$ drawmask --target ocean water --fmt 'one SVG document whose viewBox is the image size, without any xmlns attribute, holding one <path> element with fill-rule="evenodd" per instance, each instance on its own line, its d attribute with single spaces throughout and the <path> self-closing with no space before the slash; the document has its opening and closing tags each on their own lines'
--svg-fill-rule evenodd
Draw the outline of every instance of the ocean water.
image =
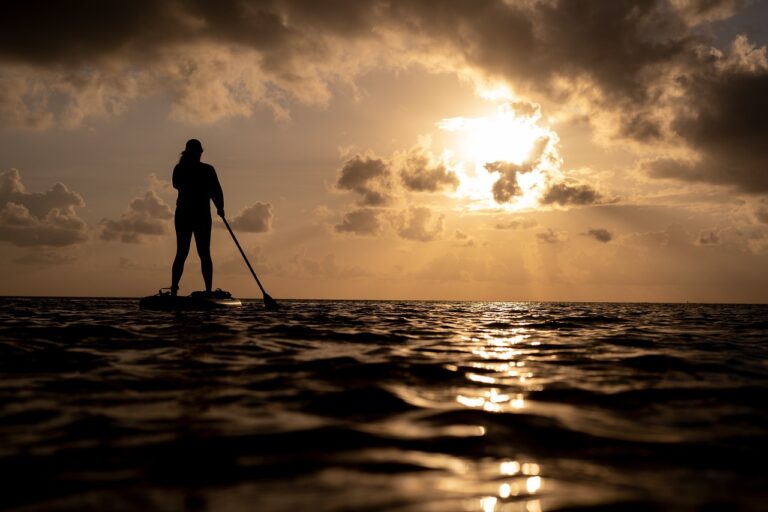
<svg viewBox="0 0 768 512">
<path fill-rule="evenodd" d="M 136 299 L 1 299 L 0 311 L 0 508 L 22 511 L 94 510 L 127 511 L 546 511 L 585 510 L 756 511 L 768 508 L 768 306 L 545 303 L 289 301 L 281 311 L 267 313 L 256 300 L 235 311 L 170 313 L 139 311 Z"/>
</svg>

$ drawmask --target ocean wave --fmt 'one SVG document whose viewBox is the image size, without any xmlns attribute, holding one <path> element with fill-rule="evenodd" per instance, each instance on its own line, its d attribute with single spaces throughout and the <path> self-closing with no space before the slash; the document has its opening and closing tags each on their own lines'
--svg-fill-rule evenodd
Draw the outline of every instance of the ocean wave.
<svg viewBox="0 0 768 512">
<path fill-rule="evenodd" d="M 261 510 L 702 510 L 708 508 L 760 510 L 767 497 L 761 464 L 768 453 L 768 413 L 763 405 L 768 386 L 766 306 L 535 303 L 288 301 L 280 312 L 265 312 L 258 301 L 247 301 L 239 311 L 170 313 L 142 312 L 131 299 L 0 299 L 0 439 L 0 471 L 6 476 L 0 508 L 19 510 L 227 510 L 257 507 Z"/>
</svg>

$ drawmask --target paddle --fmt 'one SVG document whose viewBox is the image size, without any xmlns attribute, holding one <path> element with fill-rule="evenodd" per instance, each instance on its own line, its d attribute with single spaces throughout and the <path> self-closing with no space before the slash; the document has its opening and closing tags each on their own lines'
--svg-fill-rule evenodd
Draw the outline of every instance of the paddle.
<svg viewBox="0 0 768 512">
<path fill-rule="evenodd" d="M 236 245 L 240 252 L 263 295 L 264 304 L 266 309 L 278 309 L 280 306 L 264 289 L 239 243 L 235 235 L 223 214 L 221 217 L 225 225 L 232 237 Z"/>
</svg>

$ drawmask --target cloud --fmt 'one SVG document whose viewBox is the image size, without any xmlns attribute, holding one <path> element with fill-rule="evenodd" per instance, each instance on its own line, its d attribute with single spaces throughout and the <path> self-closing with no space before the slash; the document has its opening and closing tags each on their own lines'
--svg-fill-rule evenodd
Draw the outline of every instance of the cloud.
<svg viewBox="0 0 768 512">
<path fill-rule="evenodd" d="M 75 192 L 71 191 L 62 183 L 57 183 L 49 190 L 44 193 L 28 193 L 22 182 L 19 171 L 15 169 L 0 173 L 0 204 L 14 203 L 24 206 L 35 217 L 42 217 L 52 210 L 69 211 L 76 207 L 81 207 L 85 205 L 81 196 Z"/>
<path fill-rule="evenodd" d="M 685 148 L 695 157 L 695 170 L 668 174 L 677 179 L 733 186 L 750 193 L 768 192 L 768 148 L 765 144 L 768 113 L 766 48 L 758 48 L 739 35 L 727 51 L 712 47 L 712 24 L 730 17 L 748 2 L 725 0 L 530 1 L 482 0 L 474 2 L 446 2 L 436 9 L 433 2 L 398 0 L 383 3 L 377 0 L 342 1 L 329 6 L 303 0 L 223 0 L 214 4 L 187 0 L 120 2 L 106 6 L 89 1 L 63 7 L 53 0 L 7 4 L 0 20 L 0 122 L 6 126 L 47 127 L 60 124 L 75 126 L 90 118 L 120 114 L 142 95 L 164 95 L 172 100 L 171 116 L 206 123 L 227 117 L 251 115 L 257 107 L 267 107 L 280 117 L 288 117 L 290 102 L 326 105 L 336 84 L 350 84 L 369 68 L 399 69 L 415 62 L 432 71 L 451 71 L 480 83 L 505 81 L 520 96 L 545 99 L 590 120 L 594 127 L 621 141 L 630 140 L 647 147 Z M 516 194 L 511 174 L 502 174 L 495 194 L 504 202 Z M 432 186 L 433 179 L 413 179 L 414 186 Z M 765 8 L 759 5 L 754 12 L 764 16 Z"/>
<path fill-rule="evenodd" d="M 6 241 L 19 246 L 66 246 L 82 242 L 87 239 L 85 222 L 76 215 L 75 208 L 85 206 L 84 201 L 80 195 L 70 190 L 63 183 L 57 183 L 49 190 L 43 193 L 27 191 L 17 169 L 0 173 L 0 241 Z"/>
<path fill-rule="evenodd" d="M 743 36 L 738 36 L 727 53 L 711 47 L 700 25 L 727 18 L 746 3 L 727 0 L 706 2 L 672 1 L 647 1 L 608 2 L 589 0 L 582 2 L 482 2 L 473 4 L 471 18 L 464 3 L 452 3 L 427 20 L 423 3 L 410 6 L 395 4 L 405 19 L 444 42 L 453 37 L 448 46 L 461 56 L 460 60 L 487 76 L 507 80 L 518 94 L 553 100 L 564 106 L 563 112 L 576 105 L 608 139 L 631 140 L 652 150 L 663 147 L 680 152 L 687 150 L 695 159 L 695 168 L 674 176 L 684 180 L 736 186 L 742 191 L 759 193 L 768 190 L 768 147 L 760 143 L 768 134 L 768 101 L 762 91 L 768 89 L 768 70 L 765 47 L 757 48 Z M 514 180 L 507 176 L 497 186 L 497 195 L 503 200 L 515 194 Z"/>
<path fill-rule="evenodd" d="M 587 205 L 597 203 L 602 197 L 595 189 L 588 185 L 580 185 L 572 186 L 565 183 L 557 183 L 550 186 L 544 193 L 540 201 L 544 205 L 557 204 L 564 206 L 571 204 L 578 205 Z"/>
<path fill-rule="evenodd" d="M 373 235 L 379 232 L 381 227 L 380 212 L 377 210 L 369 208 L 362 208 L 350 211 L 345 214 L 341 223 L 334 226 L 335 231 L 341 233 L 351 233 L 359 235 Z"/>
<path fill-rule="evenodd" d="M 591 228 L 584 234 L 591 237 L 600 242 L 606 243 L 611 241 L 613 239 L 613 235 L 609 230 L 602 228 Z"/>
<path fill-rule="evenodd" d="M 85 233 L 86 225 L 79 217 L 53 209 L 43 217 L 35 217 L 25 206 L 14 203 L 7 203 L 0 210 L 0 241 L 6 241 L 18 246 L 65 246 L 83 242 L 88 238 Z"/>
<path fill-rule="evenodd" d="M 0 88 L 0 118 L 5 125 L 45 128 L 59 124 L 73 127 L 91 117 L 102 117 L 120 113 L 141 95 L 163 94 L 172 100 L 171 115 L 177 119 L 208 123 L 225 117 L 250 116 L 259 105 L 272 109 L 277 117 L 288 117 L 287 102 L 294 100 L 307 104 L 325 104 L 330 96 L 330 84 L 342 82 L 377 62 L 358 47 L 357 36 L 370 31 L 366 27 L 359 33 L 318 14 L 321 10 L 307 2 L 279 1 L 267 4 L 257 0 L 223 0 L 212 7 L 204 2 L 167 0 L 123 2 L 107 7 L 90 2 L 70 5 L 66 10 L 53 1 L 42 0 L 28 5 L 21 2 L 8 5 L 0 24 L 4 44 L 0 45 Z M 351 3 L 337 6 L 340 19 L 351 20 L 352 11 L 360 11 L 360 21 L 371 6 L 362 1 L 359 9 Z"/>
<path fill-rule="evenodd" d="M 717 232 L 711 230 L 706 231 L 702 231 L 699 236 L 698 243 L 700 245 L 719 245 L 721 240 Z"/>
<path fill-rule="evenodd" d="M 455 190 L 459 184 L 459 179 L 453 171 L 447 169 L 444 162 L 436 162 L 431 154 L 423 150 L 417 149 L 408 153 L 401 165 L 400 175 L 405 188 L 412 191 L 423 192 L 436 192 L 444 188 Z"/>
<path fill-rule="evenodd" d="M 425 242 L 435 240 L 442 234 L 444 227 L 444 216 L 433 217 L 431 210 L 426 207 L 410 207 L 409 209 L 401 213 L 396 221 L 398 234 L 404 239 Z"/>
<path fill-rule="evenodd" d="M 691 181 L 704 181 L 704 176 L 694 161 L 689 161 L 672 158 L 654 158 L 656 159 L 647 160 L 640 162 L 640 167 L 645 173 L 654 178 L 665 179 L 677 179 Z"/>
<path fill-rule="evenodd" d="M 695 151 L 696 157 L 693 161 L 668 161 L 651 169 L 651 175 L 732 186 L 746 193 L 768 193 L 768 147 L 764 142 L 768 137 L 768 100 L 764 91 L 768 90 L 768 64 L 765 47 L 756 48 L 742 35 L 735 39 L 728 54 L 717 51 L 710 52 L 710 66 L 700 66 L 685 76 L 687 86 L 685 96 L 682 100 L 689 108 L 676 113 L 671 123 L 671 129 Z"/>
<path fill-rule="evenodd" d="M 363 206 L 380 206 L 388 204 L 391 200 L 391 176 L 389 164 L 380 158 L 366 157 L 355 155 L 344 163 L 339 173 L 337 184 L 339 189 L 357 192 L 361 197 L 358 203 Z"/>
<path fill-rule="evenodd" d="M 550 244 L 554 244 L 561 243 L 567 240 L 567 238 L 565 234 L 561 232 L 556 232 L 550 228 L 548 228 L 547 231 L 543 231 L 536 234 L 537 239 L 542 242 Z"/>
<path fill-rule="evenodd" d="M 356 202 L 359 207 L 387 207 L 403 196 L 405 191 L 422 192 L 437 192 L 444 189 L 456 190 L 460 182 L 455 172 L 448 169 L 446 162 L 435 157 L 429 149 L 430 140 L 422 140 L 417 146 L 408 150 L 395 152 L 389 159 L 372 156 L 354 155 L 345 161 L 338 173 L 336 188 L 357 193 L 360 197 Z M 344 225 L 342 230 L 354 232 L 351 225 Z M 371 219 L 372 215 L 369 211 L 366 218 Z"/>
<path fill-rule="evenodd" d="M 757 221 L 763 223 L 768 224 L 768 199 L 765 198 L 760 201 L 760 205 L 755 211 L 755 217 Z"/>
<path fill-rule="evenodd" d="M 484 168 L 491 173 L 498 173 L 499 177 L 492 186 L 492 191 L 495 201 L 500 204 L 510 202 L 516 197 L 522 194 L 523 190 L 519 184 L 517 177 L 519 173 L 528 173 L 538 170 L 543 170 L 559 160 L 555 146 L 556 140 L 551 137 L 544 136 L 536 140 L 527 159 L 520 164 L 512 162 L 502 161 L 489 162 L 484 164 Z"/>
<path fill-rule="evenodd" d="M 244 232 L 259 233 L 270 231 L 273 218 L 272 207 L 271 203 L 264 203 L 258 202 L 253 205 L 245 208 L 230 222 L 232 227 Z"/>
<path fill-rule="evenodd" d="M 132 200 L 127 211 L 122 214 L 118 220 L 105 219 L 101 221 L 102 231 L 99 238 L 106 241 L 112 241 L 119 240 L 125 243 L 140 243 L 144 236 L 164 235 L 167 231 L 168 220 L 174 216 L 168 205 L 158 196 L 154 190 L 149 190 L 142 196 Z"/>
<path fill-rule="evenodd" d="M 511 4 L 499 0 L 443 5 L 438 13 L 430 2 L 395 1 L 385 4 L 373 0 L 335 3 L 332 9 L 302 0 L 279 0 L 267 3 L 256 0 L 223 0 L 212 6 L 204 2 L 167 0 L 123 2 L 107 7 L 93 2 L 71 5 L 64 9 L 53 0 L 21 3 L 6 6 L 0 28 L 3 37 L 0 58 L 17 72 L 35 78 L 39 87 L 66 85 L 72 89 L 68 102 L 86 104 L 79 92 L 85 82 L 119 84 L 118 77 L 141 83 L 137 90 L 170 92 L 178 105 L 202 115 L 247 115 L 254 103 L 275 104 L 286 93 L 307 101 L 326 99 L 330 83 L 386 61 L 397 66 L 433 51 L 444 61 L 469 64 L 485 72 L 538 86 L 556 74 L 587 75 L 611 90 L 622 84 L 626 89 L 647 65 L 673 57 L 685 47 L 686 40 L 673 32 L 675 12 L 663 12 L 652 2 L 625 2 L 615 7 L 591 0 L 576 8 L 567 3 L 528 2 Z M 58 80 L 43 80 L 44 75 L 56 72 Z M 55 95 L 41 93 L 42 102 Z M 673 17 L 673 21 L 663 21 L 661 14 Z M 658 33 L 658 40 L 646 36 Z"/>
<path fill-rule="evenodd" d="M 529 172 L 530 170 L 510 162 L 503 162 L 499 161 L 486 163 L 484 167 L 489 173 L 497 172 L 500 176 L 494 183 L 492 187 L 493 196 L 497 203 L 504 203 L 509 202 L 514 198 L 522 193 L 522 188 L 518 185 L 517 178 L 518 172 Z"/>
</svg>

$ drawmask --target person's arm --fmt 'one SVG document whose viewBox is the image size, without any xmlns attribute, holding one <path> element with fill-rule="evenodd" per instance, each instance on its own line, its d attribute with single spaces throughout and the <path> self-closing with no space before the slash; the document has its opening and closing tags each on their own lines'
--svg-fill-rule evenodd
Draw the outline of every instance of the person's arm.
<svg viewBox="0 0 768 512">
<path fill-rule="evenodd" d="M 217 214 L 222 217 L 225 217 L 224 210 L 224 202 L 223 191 L 219 182 L 215 169 L 211 165 L 212 179 L 212 185 L 211 198 L 217 210 Z"/>
<path fill-rule="evenodd" d="M 179 165 L 175 165 L 172 176 L 172 182 L 173 186 L 175 189 L 179 189 L 180 176 L 179 175 Z"/>
</svg>

